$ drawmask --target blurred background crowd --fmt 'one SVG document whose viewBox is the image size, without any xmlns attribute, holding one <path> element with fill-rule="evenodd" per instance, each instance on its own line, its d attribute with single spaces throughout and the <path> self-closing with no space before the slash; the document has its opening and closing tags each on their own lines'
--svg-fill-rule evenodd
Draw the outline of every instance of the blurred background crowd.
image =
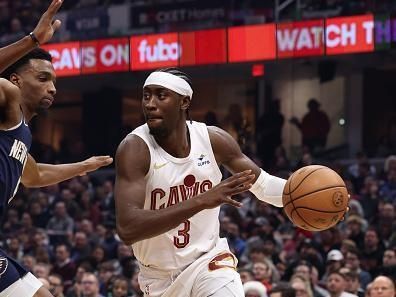
<svg viewBox="0 0 396 297">
<path fill-rule="evenodd" d="M 334 148 L 329 146 L 329 132 L 344 126 L 345 119 L 331 109 L 333 103 L 321 105 L 321 98 L 304 97 L 305 106 L 285 114 L 282 101 L 267 95 L 265 113 L 251 115 L 257 106 L 246 99 L 243 104 L 235 101 L 223 104 L 228 110 L 209 108 L 198 103 L 198 112 L 191 117 L 226 129 L 238 142 L 244 152 L 270 173 L 285 178 L 298 168 L 314 164 L 321 164 L 331 167 L 343 177 L 351 196 L 350 209 L 344 220 L 331 229 L 315 233 L 295 228 L 281 210 L 261 202 L 248 193 L 236 197 L 244 204 L 240 209 L 223 205 L 220 217 L 220 235 L 226 237 L 232 250 L 239 259 L 238 269 L 245 284 L 246 297 L 267 297 L 288 282 L 296 297 L 346 297 L 345 292 L 361 297 L 395 297 L 386 293 L 386 286 L 381 289 L 371 286 L 377 276 L 385 276 L 394 281 L 396 277 L 396 134 L 395 107 L 380 131 L 369 132 L 378 137 L 355 150 L 345 153 L 346 144 Z M 20 261 L 47 285 L 55 297 L 143 296 L 137 281 L 138 267 L 131 248 L 122 243 L 116 233 L 114 197 L 114 169 L 110 168 L 52 186 L 39 189 L 21 188 L 11 203 L 1 228 L 0 243 L 7 253 Z M 302 0 L 278 16 L 274 11 L 272 2 L 258 4 L 253 1 L 228 1 L 230 11 L 239 11 L 251 16 L 248 12 L 254 9 L 261 12 L 257 18 L 233 16 L 225 21 L 226 25 L 306 19 L 358 14 L 374 11 L 380 13 L 396 11 L 395 1 L 354 0 L 350 1 L 328 0 Z M 0 44 L 7 44 L 22 37 L 31 30 L 47 5 L 46 1 L 0 0 Z M 59 140 L 57 134 L 50 134 L 51 141 L 35 140 L 31 153 L 38 161 L 60 163 L 78 161 L 96 152 L 97 144 L 86 141 L 90 137 L 65 137 Z M 136 9 L 193 2 L 193 0 L 175 1 L 158 0 L 146 1 L 69 0 L 64 3 L 63 12 L 93 11 L 118 5 L 127 5 Z M 134 111 L 133 124 L 120 124 L 116 132 L 110 128 L 110 133 L 120 133 L 110 151 L 105 147 L 99 152 L 113 155 L 118 141 L 142 122 L 139 104 L 139 90 L 123 94 Z M 73 79 L 62 85 L 67 95 L 73 98 L 70 102 L 62 101 L 53 107 L 68 115 L 67 108 L 79 108 L 86 103 L 76 103 L 82 96 L 76 94 L 82 86 Z M 297 148 L 292 149 L 285 144 L 284 128 L 291 127 L 291 135 L 300 142 Z M 249 88 L 232 92 L 250 99 Z M 33 131 L 38 134 L 45 123 L 33 122 Z M 80 133 L 74 122 L 69 127 L 76 136 Z M 152 30 L 166 31 L 174 27 L 163 25 Z M 220 98 L 220 91 L 210 86 L 211 91 Z M 70 39 L 70 35 L 60 34 L 62 41 Z M 130 27 L 128 31 L 119 31 L 120 36 L 137 28 Z M 110 32 L 100 33 L 100 37 L 110 37 Z M 319 93 L 325 97 L 326 89 L 320 89 Z M 390 91 L 386 95 L 393 99 L 394 92 Z M 304 60 L 302 64 L 311 66 L 311 62 Z M 368 118 L 359 128 L 363 131 Z M 345 85 L 355 83 L 347 78 Z M 376 88 L 376 92 L 383 92 L 384 88 Z M 384 295 L 376 295 L 378 291 L 385 291 Z M 198 30 L 202 24 L 193 23 Z M 298 97 L 290 92 L 292 100 Z M 296 113 L 301 114 L 301 120 L 296 117 Z M 93 122 L 92 128 L 101 123 Z M 60 123 L 52 125 L 56 130 Z M 363 141 L 366 133 L 361 132 Z"/>
</svg>

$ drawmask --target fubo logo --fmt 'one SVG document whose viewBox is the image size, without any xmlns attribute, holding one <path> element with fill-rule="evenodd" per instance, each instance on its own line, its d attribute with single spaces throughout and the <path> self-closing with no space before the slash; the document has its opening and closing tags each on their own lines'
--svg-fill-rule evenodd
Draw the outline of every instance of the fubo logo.
<svg viewBox="0 0 396 297">
<path fill-rule="evenodd" d="M 179 59 L 181 51 L 180 45 L 176 42 L 167 43 L 160 37 L 154 45 L 150 45 L 146 39 L 143 39 L 140 43 L 138 49 L 139 55 L 139 59 L 140 63 L 149 62 L 168 61 L 171 60 L 175 61 Z"/>
<path fill-rule="evenodd" d="M 179 42 L 177 33 L 168 33 L 164 34 L 159 34 L 140 36 L 131 37 L 131 70 L 151 69 L 161 67 L 169 67 L 178 66 L 180 58 L 182 54 L 181 46 Z"/>
</svg>

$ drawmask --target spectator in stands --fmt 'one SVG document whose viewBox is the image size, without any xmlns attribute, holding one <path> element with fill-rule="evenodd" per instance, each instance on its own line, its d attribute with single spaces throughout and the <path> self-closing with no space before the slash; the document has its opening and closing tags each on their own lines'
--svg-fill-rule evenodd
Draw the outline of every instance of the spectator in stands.
<svg viewBox="0 0 396 297">
<path fill-rule="evenodd" d="M 380 267 L 382 263 L 382 256 L 384 252 L 385 248 L 383 243 L 379 237 L 378 232 L 375 228 L 371 227 L 367 229 L 365 235 L 364 244 L 361 261 L 362 265 L 362 269 L 367 270 L 372 276 L 376 276 Z"/>
<path fill-rule="evenodd" d="M 369 176 L 364 180 L 364 184 L 362 189 L 360 192 L 360 203 L 364 210 L 365 219 L 368 220 L 374 217 L 376 214 L 378 210 L 378 206 L 380 198 L 379 189 L 379 182 L 375 177 Z"/>
<path fill-rule="evenodd" d="M 269 293 L 269 297 L 296 297 L 296 292 L 291 285 L 285 282 L 279 282 L 275 284 Z"/>
<path fill-rule="evenodd" d="M 140 288 L 138 281 L 139 269 L 137 269 L 133 275 L 133 277 L 131 279 L 131 286 L 132 296 L 130 297 L 143 297 L 144 294 L 143 293 Z"/>
<path fill-rule="evenodd" d="M 41 205 L 37 200 L 33 200 L 30 204 L 30 208 L 29 206 L 31 216 L 33 221 L 33 225 L 36 227 L 41 228 L 45 228 L 47 225 L 50 217 L 49 213 L 44 211 Z"/>
<path fill-rule="evenodd" d="M 396 219 L 396 213 L 395 208 L 393 204 L 389 202 L 385 202 L 379 204 L 377 217 L 370 222 L 374 225 L 375 224 L 377 229 L 379 233 L 380 238 L 385 239 L 384 242 L 385 245 L 388 245 L 387 239 L 390 239 L 393 231 L 394 231 L 394 227 L 393 225 Z"/>
<path fill-rule="evenodd" d="M 383 256 L 383 265 L 381 269 L 381 274 L 389 277 L 392 279 L 396 279 L 396 246 L 392 247 L 390 247 L 385 250 Z"/>
<path fill-rule="evenodd" d="M 116 269 L 117 263 L 113 260 L 110 260 L 103 262 L 99 265 L 98 269 L 98 273 L 99 291 L 102 295 L 106 295 L 109 283 L 112 276 L 116 273 Z"/>
<path fill-rule="evenodd" d="M 74 263 L 78 264 L 85 259 L 87 259 L 91 253 L 91 247 L 87 238 L 87 235 L 83 232 L 79 231 L 74 234 L 74 242 L 73 246 L 71 250 L 71 258 Z"/>
<path fill-rule="evenodd" d="M 254 280 L 254 276 L 252 270 L 247 268 L 240 268 L 242 269 L 238 269 L 238 271 L 240 275 L 242 282 L 243 283 Z"/>
<path fill-rule="evenodd" d="M 81 297 L 82 291 L 82 284 L 81 284 L 84 273 L 93 271 L 92 266 L 87 262 L 83 262 L 77 266 L 76 274 L 73 281 L 73 286 L 68 289 L 66 293 L 66 297 Z"/>
<path fill-rule="evenodd" d="M 15 259 L 20 260 L 22 259 L 23 255 L 23 248 L 20 241 L 18 237 L 13 237 L 9 239 L 7 243 L 7 249 L 6 247 L 7 254 L 8 254 Z M 33 259 L 34 261 L 34 258 Z"/>
<path fill-rule="evenodd" d="M 63 283 L 65 291 L 66 292 L 68 288 L 72 286 L 76 271 L 76 264 L 71 260 L 70 255 L 70 247 L 66 244 L 62 243 L 57 245 L 55 249 L 55 263 L 51 271 L 51 274 L 57 274 L 61 276 L 63 280 Z"/>
<path fill-rule="evenodd" d="M 22 24 L 19 18 L 17 17 L 13 17 L 10 21 L 9 30 L 0 38 L 0 42 L 3 44 L 7 44 L 12 43 L 18 40 L 23 38 L 25 35 L 25 33 L 23 29 Z"/>
<path fill-rule="evenodd" d="M 346 282 L 345 277 L 339 270 L 335 270 L 330 273 L 327 279 L 326 284 L 327 289 L 329 292 L 329 297 L 357 297 L 356 295 L 346 292 Z"/>
<path fill-rule="evenodd" d="M 305 114 L 301 122 L 295 117 L 291 118 L 290 122 L 296 126 L 301 132 L 302 136 L 302 145 L 309 148 L 310 152 L 314 153 L 325 148 L 328 134 L 330 130 L 330 123 L 329 119 L 327 115 L 324 111 L 320 110 L 320 103 L 315 99 L 313 98 L 308 101 L 307 106 L 309 110 L 307 114 Z"/>
<path fill-rule="evenodd" d="M 369 163 L 369 160 L 366 153 L 362 151 L 360 151 L 356 153 L 356 155 L 354 163 L 348 166 L 347 170 L 350 177 L 356 178 L 359 176 L 360 164 Z M 376 167 L 370 164 L 370 169 L 369 167 L 370 175 L 374 176 L 376 173 Z"/>
<path fill-rule="evenodd" d="M 360 285 L 359 276 L 357 273 L 348 268 L 344 267 L 340 269 L 340 273 L 344 275 L 346 283 L 346 287 L 345 291 L 355 295 L 359 297 L 364 297 L 364 291 Z"/>
<path fill-rule="evenodd" d="M 49 221 L 47 227 L 47 233 L 50 238 L 50 243 L 53 245 L 64 242 L 69 242 L 72 237 L 73 232 L 74 224 L 73 220 L 67 213 L 65 202 L 61 201 L 57 201 L 55 205 L 54 215 Z"/>
<path fill-rule="evenodd" d="M 33 271 L 34 268 L 36 264 L 36 258 L 28 254 L 24 255 L 23 255 L 22 259 L 22 263 L 29 271 Z"/>
<path fill-rule="evenodd" d="M 347 251 L 345 258 L 345 267 L 349 268 L 351 272 L 357 274 L 359 279 L 359 283 L 364 291 L 369 282 L 370 283 L 372 279 L 370 275 L 367 271 L 362 270 L 360 266 L 360 261 L 361 255 L 358 249 L 351 249 Z"/>
<path fill-rule="evenodd" d="M 228 224 L 225 236 L 227 238 L 231 251 L 239 258 L 245 250 L 246 244 L 245 242 L 240 236 L 239 226 L 235 223 L 232 223 Z"/>
<path fill-rule="evenodd" d="M 356 244 L 359 249 L 362 249 L 364 245 L 364 236 L 363 228 L 364 222 L 362 218 L 357 215 L 352 215 L 347 217 L 346 222 L 347 229 L 346 232 L 348 236 L 348 239 L 352 240 Z"/>
<path fill-rule="evenodd" d="M 105 221 L 115 221 L 114 212 L 115 214 L 115 210 L 114 189 L 114 185 L 112 180 L 107 180 L 102 184 L 103 193 L 100 197 L 100 202 L 99 207 L 101 211 L 102 215 L 102 219 Z"/>
<path fill-rule="evenodd" d="M 106 294 L 106 296 L 119 297 L 127 297 L 128 295 L 129 288 L 128 284 L 128 280 L 125 277 L 117 275 L 110 280 L 110 283 L 108 289 L 108 294 Z"/>
<path fill-rule="evenodd" d="M 327 255 L 326 262 L 326 271 L 322 278 L 323 281 L 326 282 L 328 277 L 329 277 L 332 272 L 337 271 L 344 265 L 344 257 L 342 253 L 338 250 L 335 249 L 330 251 Z"/>
<path fill-rule="evenodd" d="M 391 202 L 392 204 L 396 199 L 396 169 L 392 169 L 387 172 L 386 180 L 380 188 L 380 195 L 386 200 Z"/>
<path fill-rule="evenodd" d="M 89 262 L 91 266 L 92 266 L 94 270 L 98 270 L 101 263 L 105 261 L 106 259 L 106 255 L 105 251 L 103 247 L 99 245 L 96 245 L 92 250 L 91 254 L 89 258 Z"/>
<path fill-rule="evenodd" d="M 290 283 L 292 287 L 296 292 L 296 297 L 313 297 L 313 293 L 311 289 L 310 281 L 303 276 L 298 274 L 294 274 L 290 279 Z"/>
<path fill-rule="evenodd" d="M 294 275 L 299 275 L 303 277 L 310 283 L 311 289 L 312 292 L 314 297 L 323 297 L 327 296 L 323 294 L 324 292 L 316 287 L 312 281 L 312 271 L 314 267 L 308 262 L 306 261 L 300 261 L 302 262 L 298 263 L 294 270 Z"/>
<path fill-rule="evenodd" d="M 105 297 L 99 293 L 99 283 L 97 278 L 95 274 L 93 273 L 87 272 L 83 274 L 81 283 L 82 285 L 82 295 L 85 297 Z"/>
<path fill-rule="evenodd" d="M 45 263 L 40 262 L 35 264 L 32 271 L 34 275 L 38 278 L 42 278 L 47 279 L 49 275 L 50 270 L 50 266 L 46 263 Z"/>
<path fill-rule="evenodd" d="M 395 288 L 395 283 L 389 278 L 385 276 L 378 276 L 373 281 L 371 290 L 370 297 L 394 297 L 396 293 Z"/>
<path fill-rule="evenodd" d="M 60 201 L 64 201 L 66 209 L 68 215 L 73 218 L 79 219 L 81 216 L 81 210 L 77 202 L 76 201 L 76 194 L 68 188 L 65 188 L 61 190 L 60 197 Z"/>
<path fill-rule="evenodd" d="M 261 282 L 266 288 L 268 292 L 271 289 L 272 285 L 276 279 L 275 274 L 273 271 L 274 267 L 272 263 L 272 266 L 267 259 L 263 259 L 262 261 L 255 262 L 252 269 L 253 275 L 255 280 Z"/>
<path fill-rule="evenodd" d="M 63 290 L 64 289 L 63 284 L 63 280 L 61 275 L 53 273 L 51 273 L 48 277 L 48 279 L 50 287 L 50 292 L 52 293 L 54 297 L 64 297 Z"/>
<path fill-rule="evenodd" d="M 92 224 L 97 225 L 102 220 L 99 202 L 93 200 L 92 194 L 90 190 L 86 189 L 81 193 L 81 197 L 79 203 L 81 211 L 81 215 L 83 219 L 83 223 L 82 221 L 81 224 L 87 224 L 87 222 L 92 225 Z M 96 235 L 94 233 L 90 232 L 86 233 L 90 236 Z"/>
<path fill-rule="evenodd" d="M 319 279 L 319 273 L 318 269 L 314 266 L 312 266 L 311 269 L 310 279 L 311 281 L 311 285 L 313 292 L 314 296 L 317 297 L 328 296 L 328 291 L 323 288 L 320 284 Z"/>
<path fill-rule="evenodd" d="M 258 156 L 262 159 L 264 164 L 264 168 L 270 168 L 274 166 L 273 162 L 274 162 L 275 151 L 282 143 L 282 130 L 284 122 L 284 117 L 280 111 L 280 99 L 271 100 L 269 104 L 268 109 L 258 120 L 257 127 L 257 136 Z"/>
<path fill-rule="evenodd" d="M 237 141 L 241 148 L 244 153 L 249 155 L 251 147 L 249 147 L 250 143 L 250 128 L 249 124 L 243 114 L 243 108 L 238 104 L 230 104 L 229 107 L 228 112 L 222 124 L 223 128 Z"/>
<path fill-rule="evenodd" d="M 246 297 L 267 297 L 267 290 L 265 286 L 260 282 L 256 281 L 249 281 L 243 284 L 243 285 L 245 296 Z"/>
</svg>

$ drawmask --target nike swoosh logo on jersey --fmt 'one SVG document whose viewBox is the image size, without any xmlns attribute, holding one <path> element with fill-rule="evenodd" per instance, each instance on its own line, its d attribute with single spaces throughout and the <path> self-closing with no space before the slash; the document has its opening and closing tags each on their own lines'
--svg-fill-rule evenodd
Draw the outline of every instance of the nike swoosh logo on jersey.
<svg viewBox="0 0 396 297">
<path fill-rule="evenodd" d="M 159 169 L 167 165 L 169 162 L 165 162 L 167 163 L 159 164 L 155 163 L 154 165 L 154 169 Z"/>
</svg>

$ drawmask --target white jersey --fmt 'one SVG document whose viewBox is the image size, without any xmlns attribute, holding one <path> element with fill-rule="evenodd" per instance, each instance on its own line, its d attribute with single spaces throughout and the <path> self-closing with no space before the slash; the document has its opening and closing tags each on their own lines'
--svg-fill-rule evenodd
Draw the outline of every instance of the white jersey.
<svg viewBox="0 0 396 297">
<path fill-rule="evenodd" d="M 146 192 L 144 209 L 153 210 L 166 208 L 191 198 L 210 189 L 221 181 L 222 175 L 216 162 L 210 141 L 207 127 L 204 123 L 194 122 L 187 122 L 191 141 L 191 149 L 189 155 L 185 158 L 175 158 L 160 147 L 150 133 L 147 124 L 141 126 L 130 132 L 143 139 L 149 148 L 151 160 L 150 168 L 146 176 Z M 183 269 L 205 253 L 211 250 L 216 244 L 219 238 L 219 213 L 220 207 L 201 211 L 175 228 L 161 235 L 138 242 L 132 245 L 134 253 L 141 265 L 155 269 L 170 271 Z"/>
</svg>

